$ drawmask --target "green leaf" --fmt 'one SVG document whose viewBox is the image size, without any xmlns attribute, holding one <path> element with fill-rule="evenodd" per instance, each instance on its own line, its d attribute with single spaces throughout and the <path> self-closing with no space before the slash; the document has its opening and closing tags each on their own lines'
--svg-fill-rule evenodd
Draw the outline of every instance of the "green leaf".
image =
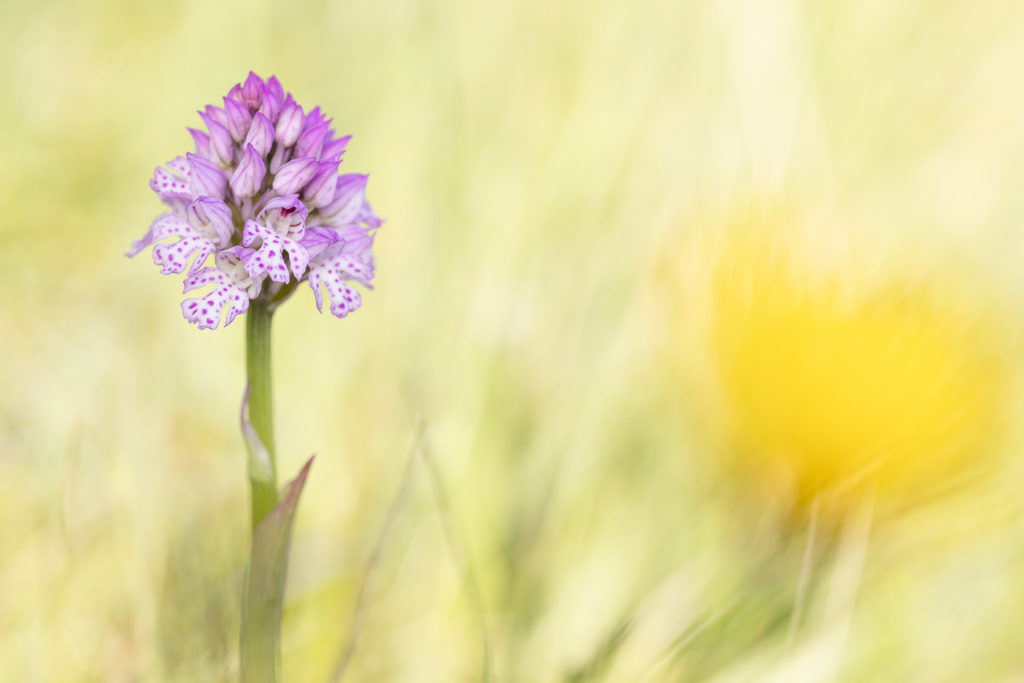
<svg viewBox="0 0 1024 683">
<path fill-rule="evenodd" d="M 248 454 L 248 475 L 250 480 L 252 496 L 252 523 L 254 532 L 267 513 L 278 503 L 273 458 L 248 417 L 251 384 L 247 384 L 241 407 L 240 423 Z"/>
<path fill-rule="evenodd" d="M 311 456 L 294 480 L 283 489 L 280 500 L 257 527 L 254 533 L 249 567 L 243 592 L 241 642 L 241 682 L 246 683 L 265 683 L 278 681 L 280 677 L 280 638 L 282 609 L 292 528 L 297 505 L 313 460 Z"/>
</svg>

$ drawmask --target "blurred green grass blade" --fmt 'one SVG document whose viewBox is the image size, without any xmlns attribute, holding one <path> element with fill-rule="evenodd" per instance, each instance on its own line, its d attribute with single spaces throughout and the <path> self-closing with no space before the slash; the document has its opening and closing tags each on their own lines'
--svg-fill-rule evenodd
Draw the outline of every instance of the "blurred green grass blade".
<svg viewBox="0 0 1024 683">
<path fill-rule="evenodd" d="M 280 664 L 280 637 L 282 608 L 292 527 L 297 505 L 313 460 L 311 456 L 294 480 L 285 487 L 280 500 L 254 531 L 249 569 L 243 591 L 241 641 L 241 682 L 246 683 L 265 683 L 279 680 Z"/>
</svg>

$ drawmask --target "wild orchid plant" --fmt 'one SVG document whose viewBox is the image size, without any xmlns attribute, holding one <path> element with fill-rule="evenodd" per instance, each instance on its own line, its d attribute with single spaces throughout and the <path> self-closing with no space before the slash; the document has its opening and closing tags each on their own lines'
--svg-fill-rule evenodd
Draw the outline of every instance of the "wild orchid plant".
<svg viewBox="0 0 1024 683">
<path fill-rule="evenodd" d="M 310 463 L 278 497 L 272 410 L 270 339 L 272 314 L 304 282 L 310 284 L 317 307 L 322 310 L 324 288 L 330 298 L 330 312 L 341 319 L 361 306 L 361 296 L 351 283 L 369 286 L 374 274 L 373 239 L 381 221 L 364 197 L 368 175 L 337 173 L 350 136 L 338 137 L 318 106 L 306 113 L 273 76 L 265 81 L 251 71 L 245 81 L 231 88 L 220 107 L 209 105 L 199 113 L 207 131 L 189 128 L 196 150 L 156 168 L 149 185 L 170 210 L 157 217 L 143 238 L 133 243 L 127 255 L 133 257 L 151 245 L 153 259 L 163 274 L 185 274 L 184 293 L 205 289 L 207 293 L 181 302 L 182 316 L 201 329 L 214 329 L 246 312 L 247 387 L 241 423 L 249 451 L 249 474 L 252 496 L 252 551 L 243 604 L 241 651 L 242 680 L 277 680 L 280 666 L 279 643 L 281 606 L 291 521 Z"/>
</svg>

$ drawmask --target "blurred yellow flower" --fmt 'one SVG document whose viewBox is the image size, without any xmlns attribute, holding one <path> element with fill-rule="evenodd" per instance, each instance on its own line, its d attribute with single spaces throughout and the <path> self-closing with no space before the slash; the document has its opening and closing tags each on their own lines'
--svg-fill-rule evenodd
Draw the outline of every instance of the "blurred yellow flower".
<svg viewBox="0 0 1024 683">
<path fill-rule="evenodd" d="M 895 263 L 881 269 L 869 259 L 856 260 L 847 249 L 816 249 L 797 235 L 775 231 L 737 230 L 721 243 L 707 285 L 709 364 L 721 396 L 720 426 L 729 451 L 777 491 L 782 487 L 804 505 L 815 499 L 826 503 L 866 484 L 890 501 L 904 504 L 955 485 L 998 447 L 1005 385 L 997 318 L 988 312 L 984 303 L 956 292 L 948 282 L 922 281 Z"/>
</svg>

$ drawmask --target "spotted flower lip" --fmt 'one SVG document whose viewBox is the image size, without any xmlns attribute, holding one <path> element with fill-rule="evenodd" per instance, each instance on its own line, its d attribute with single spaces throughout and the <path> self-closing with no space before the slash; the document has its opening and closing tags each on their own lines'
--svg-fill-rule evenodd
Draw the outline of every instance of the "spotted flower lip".
<svg viewBox="0 0 1024 683">
<path fill-rule="evenodd" d="M 207 105 L 198 112 L 205 129 L 188 128 L 195 149 L 156 168 L 149 185 L 169 210 L 155 218 L 145 236 L 134 242 L 126 255 L 132 257 L 149 247 L 162 274 L 185 274 L 184 294 L 203 289 L 207 293 L 185 299 L 181 306 L 183 317 L 203 330 L 229 324 L 257 299 L 274 308 L 297 291 L 295 285 L 308 281 L 317 307 L 322 310 L 326 290 L 332 314 L 342 319 L 361 306 L 362 297 L 350 282 L 369 287 L 374 274 L 373 241 L 382 222 L 366 199 L 367 174 L 337 174 L 351 136 L 337 137 L 330 120 L 316 107 L 306 113 L 273 75 L 266 81 L 251 71 L 243 82 L 235 84 L 222 99 L 222 106 Z"/>
</svg>

